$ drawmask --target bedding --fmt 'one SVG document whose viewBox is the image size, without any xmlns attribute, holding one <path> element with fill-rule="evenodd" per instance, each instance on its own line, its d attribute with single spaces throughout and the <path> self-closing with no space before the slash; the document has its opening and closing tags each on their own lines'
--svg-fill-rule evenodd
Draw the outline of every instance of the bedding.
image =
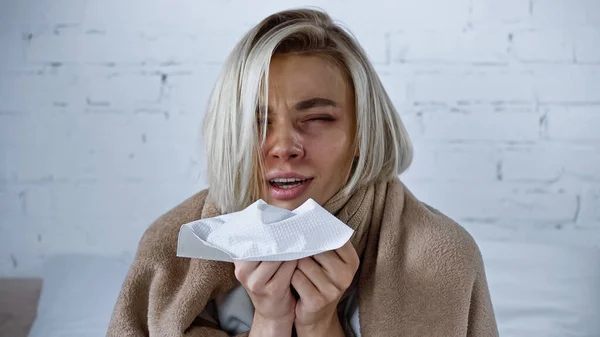
<svg viewBox="0 0 600 337">
<path fill-rule="evenodd" d="M 105 337 L 109 320 L 121 286 L 131 262 L 124 258 L 117 258 L 81 255 L 62 255 L 52 257 L 46 261 L 42 273 L 44 280 L 38 308 L 38 315 L 28 337 Z"/>
</svg>

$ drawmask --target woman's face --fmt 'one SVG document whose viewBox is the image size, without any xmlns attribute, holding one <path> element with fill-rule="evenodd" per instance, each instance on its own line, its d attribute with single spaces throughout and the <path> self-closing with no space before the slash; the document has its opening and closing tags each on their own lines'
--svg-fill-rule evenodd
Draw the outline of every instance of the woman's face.
<svg viewBox="0 0 600 337">
<path fill-rule="evenodd" d="M 269 74 L 267 135 L 262 150 L 265 166 L 265 176 L 267 189 L 260 197 L 270 204 L 291 210 L 301 205 L 310 197 L 322 205 L 338 191 L 346 183 L 354 155 L 355 111 L 353 90 L 337 66 L 325 57 L 313 55 L 279 55 L 272 58 Z"/>
</svg>

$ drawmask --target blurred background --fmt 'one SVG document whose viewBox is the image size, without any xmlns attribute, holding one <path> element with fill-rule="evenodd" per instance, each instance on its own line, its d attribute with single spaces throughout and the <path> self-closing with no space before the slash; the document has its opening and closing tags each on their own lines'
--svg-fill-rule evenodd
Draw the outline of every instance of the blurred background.
<svg viewBox="0 0 600 337">
<path fill-rule="evenodd" d="M 305 5 L 302 1 L 138 1 L 96 0 L 0 1 L 0 276 L 38 276 L 44 261 L 55 254 L 82 253 L 130 260 L 145 229 L 160 215 L 207 185 L 199 129 L 209 94 L 227 54 L 249 28 L 274 11 Z M 596 0 L 470 0 L 372 1 L 333 0 L 312 2 L 346 25 L 367 51 L 415 144 L 415 163 L 402 178 L 417 196 L 455 219 L 478 238 L 530 242 L 558 242 L 575 246 L 600 246 L 600 2 Z"/>
</svg>

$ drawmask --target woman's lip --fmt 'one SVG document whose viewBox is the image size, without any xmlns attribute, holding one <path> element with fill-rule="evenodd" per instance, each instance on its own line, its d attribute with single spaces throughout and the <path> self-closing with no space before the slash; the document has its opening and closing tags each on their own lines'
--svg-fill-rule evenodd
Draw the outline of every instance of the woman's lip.
<svg viewBox="0 0 600 337">
<path fill-rule="evenodd" d="M 306 181 L 302 183 L 298 186 L 291 188 L 284 189 L 276 187 L 269 183 L 269 191 L 273 199 L 280 200 L 291 200 L 296 198 L 303 194 L 313 180 L 312 177 Z"/>
<path fill-rule="evenodd" d="M 274 173 L 268 174 L 266 178 L 268 182 L 269 181 L 279 178 L 293 178 L 305 180 L 308 179 L 313 179 L 293 172 L 276 172 Z"/>
</svg>

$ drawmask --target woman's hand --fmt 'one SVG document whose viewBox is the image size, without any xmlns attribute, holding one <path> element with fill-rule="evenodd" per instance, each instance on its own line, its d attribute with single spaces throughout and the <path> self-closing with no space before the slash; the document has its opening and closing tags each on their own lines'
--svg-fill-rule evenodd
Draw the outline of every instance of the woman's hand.
<svg viewBox="0 0 600 337">
<path fill-rule="evenodd" d="M 235 269 L 235 275 L 238 280 L 247 291 L 255 308 L 255 313 L 250 336 L 290 336 L 295 317 L 295 311 L 296 301 L 291 291 L 291 282 L 292 276 L 298 265 L 298 261 L 278 262 L 258 262 L 234 261 Z"/>
<path fill-rule="evenodd" d="M 337 315 L 337 306 L 343 294 L 350 285 L 359 266 L 360 260 L 352 244 L 349 242 L 335 251 L 330 251 L 299 260 L 297 268 L 293 274 L 291 283 L 300 296 L 295 309 L 295 325 L 299 336 L 304 335 L 317 336 L 322 334 L 335 335 L 335 331 L 342 332 Z"/>
</svg>

